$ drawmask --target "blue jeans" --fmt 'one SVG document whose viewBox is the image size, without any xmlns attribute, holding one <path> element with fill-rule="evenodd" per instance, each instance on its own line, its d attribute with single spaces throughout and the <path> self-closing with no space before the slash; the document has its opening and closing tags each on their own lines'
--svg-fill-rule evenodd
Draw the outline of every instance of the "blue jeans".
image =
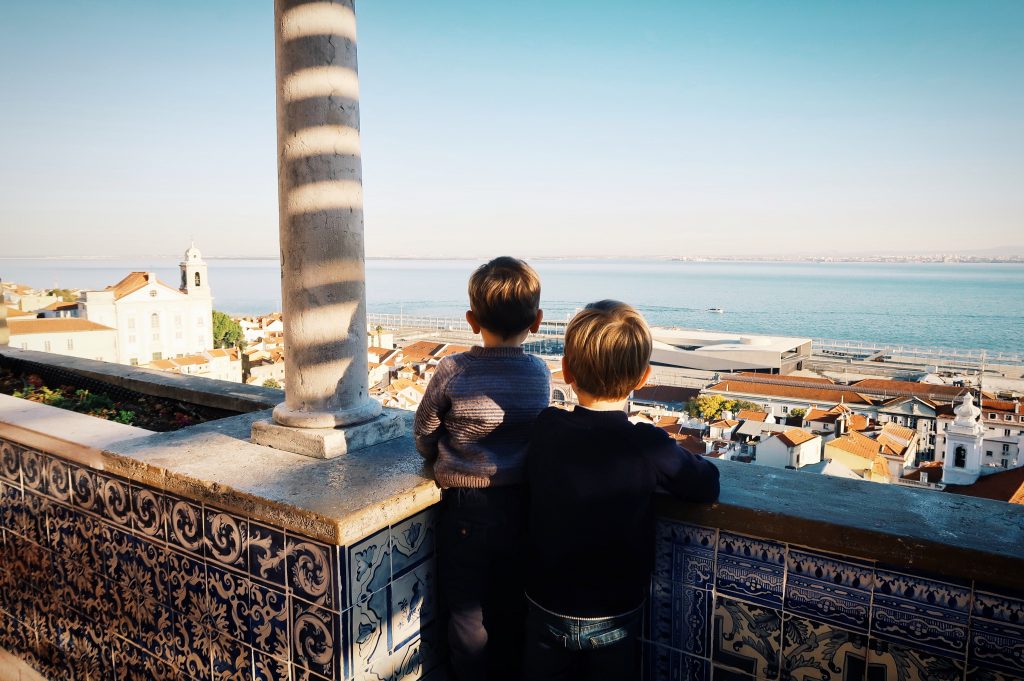
<svg viewBox="0 0 1024 681">
<path fill-rule="evenodd" d="M 557 614 L 529 601 L 527 623 L 527 641 L 525 663 L 527 681 L 576 680 L 596 681 L 600 680 L 627 681 L 640 678 L 640 636 L 642 607 L 621 615 L 598 618 L 578 618 Z"/>
</svg>

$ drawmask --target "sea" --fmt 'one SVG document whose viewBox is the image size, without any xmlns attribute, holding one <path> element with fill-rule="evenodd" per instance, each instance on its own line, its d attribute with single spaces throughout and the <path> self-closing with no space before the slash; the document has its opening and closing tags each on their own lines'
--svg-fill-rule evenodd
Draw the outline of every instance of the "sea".
<svg viewBox="0 0 1024 681">
<path fill-rule="evenodd" d="M 609 259 L 539 259 L 530 261 L 543 278 L 542 304 L 548 319 L 566 319 L 588 302 L 608 298 L 626 301 L 640 309 L 652 325 L 686 327 L 735 332 L 760 333 L 1019 353 L 1024 351 L 1024 264 L 931 263 L 711 262 Z M 478 260 L 374 259 L 366 260 L 368 310 L 372 312 L 460 317 L 466 309 L 466 283 Z M 178 258 L 122 259 L 0 258 L 0 279 L 42 288 L 58 287 L 92 289 L 111 285 L 133 270 L 153 272 L 175 288 L 179 279 Z M 215 308 L 233 315 L 252 315 L 281 310 L 279 262 L 275 259 L 211 259 L 207 259 Z"/>
</svg>

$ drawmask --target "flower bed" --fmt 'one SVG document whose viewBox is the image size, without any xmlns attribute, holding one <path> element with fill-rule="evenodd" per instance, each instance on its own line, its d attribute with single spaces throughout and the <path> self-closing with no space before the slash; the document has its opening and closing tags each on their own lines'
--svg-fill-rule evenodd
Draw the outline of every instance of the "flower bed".
<svg viewBox="0 0 1024 681">
<path fill-rule="evenodd" d="M 174 430 L 204 422 L 234 415 L 235 413 L 132 392 L 111 387 L 109 391 L 96 386 L 75 385 L 73 381 L 61 381 L 48 380 L 39 373 L 30 370 L 20 371 L 16 368 L 0 367 L 0 393 L 121 423 L 161 432 Z"/>
</svg>

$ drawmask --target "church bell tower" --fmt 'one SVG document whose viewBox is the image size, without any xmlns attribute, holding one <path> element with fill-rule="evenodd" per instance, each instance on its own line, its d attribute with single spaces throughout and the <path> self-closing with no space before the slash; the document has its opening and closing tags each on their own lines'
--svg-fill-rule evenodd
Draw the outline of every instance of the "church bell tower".
<svg viewBox="0 0 1024 681">
<path fill-rule="evenodd" d="M 181 277 L 180 291 L 190 296 L 199 297 L 211 297 L 208 278 L 207 266 L 193 241 L 185 253 L 184 260 L 180 263 Z"/>
<path fill-rule="evenodd" d="M 967 393 L 955 411 L 956 417 L 947 430 L 945 456 L 943 467 L 943 483 L 955 485 L 970 485 L 977 481 L 981 473 L 981 468 L 985 427 L 980 421 L 981 409 L 974 404 L 974 399 L 972 393 Z"/>
</svg>

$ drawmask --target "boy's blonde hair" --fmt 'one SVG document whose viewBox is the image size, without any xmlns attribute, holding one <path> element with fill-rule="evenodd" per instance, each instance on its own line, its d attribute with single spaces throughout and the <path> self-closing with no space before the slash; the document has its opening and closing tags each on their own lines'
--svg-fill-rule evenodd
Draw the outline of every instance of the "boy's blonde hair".
<svg viewBox="0 0 1024 681">
<path fill-rule="evenodd" d="M 470 306 L 479 324 L 490 332 L 500 335 L 504 339 L 510 338 L 531 327 L 536 319 L 540 302 L 540 279 L 535 270 L 524 262 L 515 258 L 504 256 L 493 259 L 477 268 L 470 277 L 468 289 Z"/>
<path fill-rule="evenodd" d="M 566 329 L 564 354 L 566 366 L 574 378 L 578 388 L 598 398 L 609 399 L 621 399 L 627 397 L 643 377 L 649 365 L 653 343 L 650 331 L 643 317 L 631 305 L 613 300 L 604 300 L 588 305 L 571 320 Z"/>
</svg>

